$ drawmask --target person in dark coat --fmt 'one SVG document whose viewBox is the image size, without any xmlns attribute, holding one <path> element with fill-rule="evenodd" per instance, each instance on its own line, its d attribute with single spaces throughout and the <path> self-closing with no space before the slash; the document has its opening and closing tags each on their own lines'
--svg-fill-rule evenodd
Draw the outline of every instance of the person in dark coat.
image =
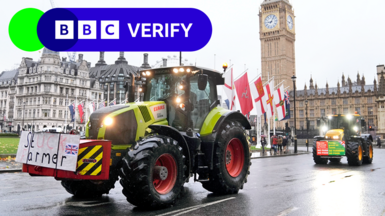
<svg viewBox="0 0 385 216">
<path fill-rule="evenodd" d="M 285 135 L 283 138 L 282 144 L 283 148 L 283 152 L 285 153 L 287 148 L 288 143 L 288 139 Z"/>
<path fill-rule="evenodd" d="M 380 149 L 381 147 L 381 142 L 380 137 L 377 137 L 377 145 Z"/>
</svg>

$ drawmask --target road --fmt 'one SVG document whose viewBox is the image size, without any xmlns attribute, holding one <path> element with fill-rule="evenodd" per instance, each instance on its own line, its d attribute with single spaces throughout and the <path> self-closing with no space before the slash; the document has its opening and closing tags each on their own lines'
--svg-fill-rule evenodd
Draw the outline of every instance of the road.
<svg viewBox="0 0 385 216">
<path fill-rule="evenodd" d="M 214 196 L 202 188 L 200 183 L 191 181 L 185 184 L 185 190 L 182 197 L 174 206 L 164 209 L 153 210 L 136 208 L 127 202 L 121 192 L 122 188 L 118 182 L 115 188 L 108 195 L 96 200 L 83 200 L 75 199 L 62 188 L 60 183 L 49 177 L 32 177 L 24 173 L 6 173 L 0 174 L 0 215 L 119 215 L 160 215 L 164 216 L 173 215 L 254 215 L 278 216 L 293 215 L 385 215 L 385 149 L 374 149 L 374 164 L 357 167 L 349 167 L 345 157 L 340 164 L 317 165 L 313 163 L 311 154 L 283 157 L 252 159 L 251 173 L 245 186 L 238 194 L 226 196 Z"/>
</svg>

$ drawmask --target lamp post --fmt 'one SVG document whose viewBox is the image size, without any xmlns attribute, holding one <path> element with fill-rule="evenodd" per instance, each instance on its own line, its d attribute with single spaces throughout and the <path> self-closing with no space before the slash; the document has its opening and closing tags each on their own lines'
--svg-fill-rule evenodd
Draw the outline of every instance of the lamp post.
<svg viewBox="0 0 385 216">
<path fill-rule="evenodd" d="M 306 112 L 305 111 L 306 115 L 306 120 L 307 136 L 306 140 L 307 152 L 308 152 L 309 143 L 308 136 L 309 129 L 308 118 L 308 101 L 306 98 L 305 102 L 306 108 L 305 106 Z"/>
<path fill-rule="evenodd" d="M 296 128 L 296 99 L 295 101 L 296 93 L 296 78 L 297 78 L 294 74 L 291 78 L 293 81 L 293 87 L 294 97 L 293 95 L 294 103 L 294 153 L 297 153 L 297 145 Z"/>
<path fill-rule="evenodd" d="M 228 67 L 228 64 L 226 63 L 224 63 L 222 67 L 223 67 L 224 71 L 225 72 Z"/>
<path fill-rule="evenodd" d="M 23 102 L 23 115 L 22 128 L 22 132 L 24 129 L 24 122 L 25 108 L 25 102 Z"/>
</svg>

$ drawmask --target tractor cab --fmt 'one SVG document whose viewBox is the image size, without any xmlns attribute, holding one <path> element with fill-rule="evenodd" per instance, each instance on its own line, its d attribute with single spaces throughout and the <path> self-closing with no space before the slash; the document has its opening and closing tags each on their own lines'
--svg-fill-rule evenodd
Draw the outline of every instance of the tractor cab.
<svg viewBox="0 0 385 216">
<path fill-rule="evenodd" d="M 216 107 L 219 103 L 217 96 L 217 85 L 224 85 L 224 80 L 222 74 L 217 71 L 193 66 L 179 66 L 177 67 L 172 67 L 164 68 L 142 71 L 141 75 L 142 83 L 142 90 L 144 93 L 143 101 L 165 101 L 167 108 L 167 120 L 169 125 L 180 131 L 185 131 L 190 128 L 195 131 L 199 132 L 206 117 L 212 109 Z"/>
<path fill-rule="evenodd" d="M 327 130 L 326 134 L 325 135 L 325 139 L 341 140 L 345 139 L 349 139 L 349 137 L 354 136 L 358 136 L 360 135 L 362 130 L 361 131 L 362 126 L 365 126 L 365 122 L 363 118 L 358 114 L 357 113 L 353 115 L 349 114 L 345 115 L 338 114 L 340 115 L 332 115 L 328 117 Z"/>
</svg>

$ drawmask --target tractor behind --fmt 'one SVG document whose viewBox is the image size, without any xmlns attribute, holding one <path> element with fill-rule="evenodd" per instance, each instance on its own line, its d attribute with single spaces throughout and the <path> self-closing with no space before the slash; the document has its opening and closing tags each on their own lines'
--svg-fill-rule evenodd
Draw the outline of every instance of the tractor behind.
<svg viewBox="0 0 385 216">
<path fill-rule="evenodd" d="M 359 166 L 365 163 L 372 163 L 373 157 L 373 145 L 372 147 L 373 138 L 369 136 L 365 138 L 360 136 L 362 128 L 365 124 L 364 119 L 359 114 L 355 113 L 354 115 L 349 114 L 345 115 L 332 115 L 328 117 L 322 130 L 326 131 L 325 136 L 316 137 L 313 146 L 313 159 L 316 164 L 327 164 L 329 160 L 330 162 L 339 163 L 343 156 L 347 156 L 348 164 L 352 166 Z M 319 119 L 316 126 L 321 127 L 321 121 Z"/>
</svg>

